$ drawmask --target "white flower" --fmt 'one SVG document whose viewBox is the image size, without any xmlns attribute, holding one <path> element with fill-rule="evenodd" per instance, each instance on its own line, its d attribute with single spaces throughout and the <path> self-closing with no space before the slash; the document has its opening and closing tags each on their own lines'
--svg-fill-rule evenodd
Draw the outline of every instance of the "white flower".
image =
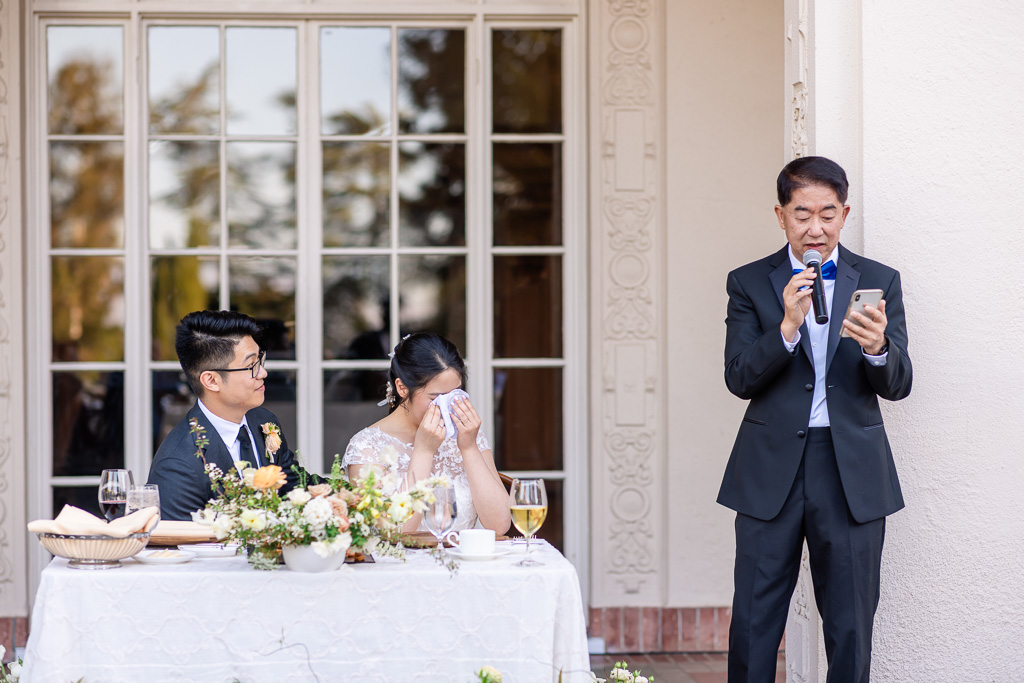
<svg viewBox="0 0 1024 683">
<path fill-rule="evenodd" d="M 634 683 L 649 683 L 648 678 L 645 676 L 636 676 L 634 679 Z"/>
<path fill-rule="evenodd" d="M 223 514 L 218 514 L 211 526 L 218 540 L 222 540 L 228 537 L 235 525 L 235 519 L 229 515 Z"/>
<path fill-rule="evenodd" d="M 412 499 L 408 493 L 397 493 L 391 498 L 391 502 L 388 510 L 388 514 L 392 520 L 399 524 L 403 523 L 411 517 L 414 512 Z"/>
<path fill-rule="evenodd" d="M 252 488 L 254 487 L 254 480 L 257 469 L 250 467 L 245 467 L 242 471 L 241 476 L 242 480 L 247 487 Z"/>
<path fill-rule="evenodd" d="M 192 520 L 196 523 L 208 526 L 212 525 L 216 517 L 216 513 L 213 509 L 203 509 L 191 513 Z"/>
<path fill-rule="evenodd" d="M 265 511 L 247 509 L 242 511 L 240 517 L 240 521 L 243 527 L 256 531 L 261 531 L 267 527 L 267 520 Z"/>
<path fill-rule="evenodd" d="M 0 660 L 1 662 L 6 653 L 6 649 L 4 645 L 0 644 Z"/>
<path fill-rule="evenodd" d="M 318 541 L 311 544 L 313 551 L 319 556 L 324 558 L 332 556 L 340 552 L 345 552 L 351 544 L 351 536 L 348 532 L 337 535 L 332 541 Z"/>
<path fill-rule="evenodd" d="M 333 509 L 329 501 L 323 497 L 319 497 L 309 501 L 303 509 L 302 514 L 303 518 L 312 526 L 318 529 L 323 527 L 333 516 Z"/>
<path fill-rule="evenodd" d="M 614 668 L 609 673 L 609 678 L 613 681 L 617 681 L 623 683 L 635 683 L 633 674 L 626 669 L 620 668 Z"/>
<path fill-rule="evenodd" d="M 398 452 L 392 445 L 387 445 L 379 452 L 379 459 L 381 463 L 390 469 L 395 467 L 398 462 Z"/>
<path fill-rule="evenodd" d="M 9 680 L 10 680 L 15 682 L 19 680 L 22 668 L 21 664 L 18 662 L 12 662 L 8 665 L 9 675 Z"/>
<path fill-rule="evenodd" d="M 311 494 L 306 489 L 296 488 L 287 493 L 287 499 L 297 506 L 301 506 L 310 501 L 312 498 Z"/>
</svg>

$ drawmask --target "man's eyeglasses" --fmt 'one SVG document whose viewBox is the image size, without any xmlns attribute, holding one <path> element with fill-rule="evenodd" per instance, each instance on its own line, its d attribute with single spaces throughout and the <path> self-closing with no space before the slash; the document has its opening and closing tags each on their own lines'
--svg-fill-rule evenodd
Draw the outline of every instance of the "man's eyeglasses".
<svg viewBox="0 0 1024 683">
<path fill-rule="evenodd" d="M 253 379 L 257 378 L 260 371 L 264 366 L 266 354 L 266 351 L 261 350 L 256 361 L 250 366 L 239 368 L 217 369 L 210 369 L 210 371 L 221 372 L 227 372 L 250 371 Z"/>
</svg>

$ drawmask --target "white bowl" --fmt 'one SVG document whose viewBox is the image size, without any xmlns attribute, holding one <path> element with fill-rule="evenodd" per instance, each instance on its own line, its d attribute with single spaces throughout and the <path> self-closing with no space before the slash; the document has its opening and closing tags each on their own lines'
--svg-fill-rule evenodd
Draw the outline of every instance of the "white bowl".
<svg viewBox="0 0 1024 683">
<path fill-rule="evenodd" d="M 139 532 L 120 538 L 107 536 L 67 535 L 44 533 L 37 534 L 43 547 L 53 555 L 69 559 L 69 567 L 77 569 L 105 569 L 121 567 L 120 560 L 134 555 L 141 551 L 148 543 L 150 532 Z"/>
</svg>

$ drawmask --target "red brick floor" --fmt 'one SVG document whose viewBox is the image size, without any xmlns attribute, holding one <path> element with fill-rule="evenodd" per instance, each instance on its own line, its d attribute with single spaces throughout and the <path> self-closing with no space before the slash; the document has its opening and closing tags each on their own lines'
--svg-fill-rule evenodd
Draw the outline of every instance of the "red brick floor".
<svg viewBox="0 0 1024 683">
<path fill-rule="evenodd" d="M 617 661 L 625 661 L 631 671 L 639 669 L 644 676 L 654 676 L 654 683 L 727 683 L 727 655 L 723 653 L 695 653 L 663 654 L 651 654 L 591 655 L 590 660 L 592 669 L 599 677 L 605 677 Z M 778 659 L 776 683 L 785 683 L 785 655 L 780 653 Z"/>
</svg>

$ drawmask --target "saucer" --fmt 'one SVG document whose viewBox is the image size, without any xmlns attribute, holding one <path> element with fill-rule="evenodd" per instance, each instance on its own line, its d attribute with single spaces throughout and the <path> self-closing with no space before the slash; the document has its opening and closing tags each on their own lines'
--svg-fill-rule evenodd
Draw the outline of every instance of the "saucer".
<svg viewBox="0 0 1024 683">
<path fill-rule="evenodd" d="M 178 564 L 188 562 L 197 556 L 194 552 L 178 550 L 163 549 L 165 550 L 143 551 L 132 558 L 143 564 Z"/>
<path fill-rule="evenodd" d="M 180 549 L 193 553 L 197 556 L 202 558 L 231 557 L 236 555 L 239 545 L 235 544 L 211 543 L 204 543 L 200 544 L 179 545 Z"/>
<path fill-rule="evenodd" d="M 509 553 L 511 549 L 507 548 L 496 547 L 493 553 L 489 554 L 475 555 L 470 555 L 462 553 L 458 548 L 447 549 L 447 553 L 458 559 L 470 561 L 484 561 L 491 560 Z"/>
</svg>

